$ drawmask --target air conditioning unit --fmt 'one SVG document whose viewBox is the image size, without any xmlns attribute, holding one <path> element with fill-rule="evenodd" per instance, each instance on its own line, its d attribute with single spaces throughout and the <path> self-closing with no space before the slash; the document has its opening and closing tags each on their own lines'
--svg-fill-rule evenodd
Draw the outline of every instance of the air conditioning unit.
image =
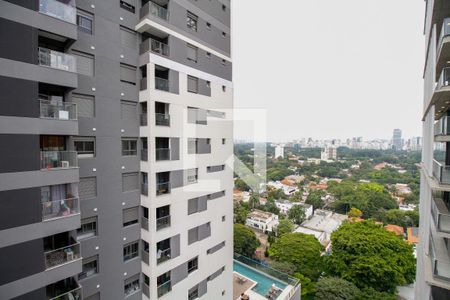
<svg viewBox="0 0 450 300">
<path fill-rule="evenodd" d="M 70 164 L 69 165 L 69 161 L 61 161 L 61 167 L 64 168 L 69 168 Z"/>
</svg>

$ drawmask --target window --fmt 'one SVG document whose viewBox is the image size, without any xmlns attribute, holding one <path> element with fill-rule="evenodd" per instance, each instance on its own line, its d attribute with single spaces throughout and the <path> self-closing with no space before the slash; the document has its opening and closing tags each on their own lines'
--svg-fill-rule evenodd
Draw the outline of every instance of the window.
<svg viewBox="0 0 450 300">
<path fill-rule="evenodd" d="M 212 254 L 216 252 L 222 248 L 225 247 L 225 241 L 222 242 L 211 248 L 207 250 L 207 254 Z"/>
<path fill-rule="evenodd" d="M 138 223 L 138 218 L 139 212 L 138 207 L 131 207 L 133 208 L 124 209 L 123 212 L 123 225 L 124 227 L 132 225 Z"/>
<path fill-rule="evenodd" d="M 196 227 L 194 228 L 189 230 L 188 233 L 188 245 L 190 245 L 195 242 L 198 241 L 198 227 Z"/>
<path fill-rule="evenodd" d="M 137 113 L 138 115 L 137 108 L 137 102 L 127 101 L 122 100 L 121 103 L 121 119 L 126 120 L 137 120 Z"/>
<path fill-rule="evenodd" d="M 122 139 L 122 156 L 136 156 L 137 154 L 137 139 Z"/>
<path fill-rule="evenodd" d="M 123 249 L 123 256 L 124 262 L 128 261 L 138 256 L 139 244 L 137 241 L 132 243 L 131 243 L 124 246 Z"/>
<path fill-rule="evenodd" d="M 199 296 L 198 289 L 198 285 L 195 286 L 188 291 L 188 300 L 193 300 L 198 298 Z"/>
<path fill-rule="evenodd" d="M 137 36 L 136 32 L 132 30 L 122 26 L 120 26 L 120 32 L 121 44 L 129 48 L 133 48 L 133 49 L 137 47 Z"/>
<path fill-rule="evenodd" d="M 222 138 L 222 145 L 225 145 L 226 143 L 226 139 L 224 138 Z"/>
<path fill-rule="evenodd" d="M 87 158 L 94 157 L 95 155 L 95 137 L 77 137 L 75 138 L 74 139 L 74 143 L 75 149 L 77 152 L 77 156 L 80 158 Z"/>
<path fill-rule="evenodd" d="M 120 7 L 132 13 L 135 13 L 135 10 L 134 1 L 130 1 L 131 0 L 126 1 L 120 0 Z M 132 4 L 131 3 L 134 3 L 133 4 Z M 130 2 L 132 2 L 130 3 L 129 2 Z"/>
<path fill-rule="evenodd" d="M 83 177 L 85 178 L 80 178 L 79 183 L 79 196 L 80 200 L 83 200 L 95 198 L 97 195 L 97 188 L 96 190 L 97 185 L 96 181 L 96 177 Z"/>
<path fill-rule="evenodd" d="M 89 76 L 94 76 L 94 56 L 90 54 L 77 51 L 72 51 L 72 55 L 76 58 L 77 72 L 79 74 Z"/>
<path fill-rule="evenodd" d="M 187 14 L 187 27 L 195 31 L 197 31 L 197 27 L 198 17 L 194 14 L 188 11 Z"/>
<path fill-rule="evenodd" d="M 196 258 L 190 260 L 187 264 L 188 274 L 198 269 L 198 257 L 194 257 Z"/>
<path fill-rule="evenodd" d="M 206 56 L 207 58 L 211 58 L 211 53 L 210 52 L 206 52 Z"/>
<path fill-rule="evenodd" d="M 78 241 L 86 239 L 97 235 L 97 217 L 91 217 L 93 218 L 82 219 L 81 222 L 81 226 L 77 231 L 77 239 Z"/>
<path fill-rule="evenodd" d="M 197 93 L 198 93 L 198 78 L 188 75 L 188 92 Z"/>
<path fill-rule="evenodd" d="M 122 191 L 124 192 L 138 190 L 139 188 L 139 177 L 137 172 L 133 173 L 123 173 L 122 176 Z"/>
<path fill-rule="evenodd" d="M 120 66 L 120 81 L 134 85 L 136 84 L 136 77 L 137 71 L 136 67 L 128 65 L 121 63 Z"/>
<path fill-rule="evenodd" d="M 80 280 L 91 277 L 92 276 L 98 273 L 98 256 L 94 256 L 89 258 L 83 259 L 82 264 L 82 272 L 78 275 L 78 279 Z"/>
<path fill-rule="evenodd" d="M 214 280 L 216 278 L 222 274 L 225 270 L 225 266 L 223 266 L 223 267 L 209 276 L 208 276 L 207 280 L 210 281 Z"/>
<path fill-rule="evenodd" d="M 207 173 L 210 173 L 222 171 L 225 169 L 225 165 L 217 165 L 215 166 L 207 166 Z"/>
<path fill-rule="evenodd" d="M 200 197 L 191 199 L 188 200 L 188 215 L 190 215 L 198 212 L 205 211 L 207 208 L 207 197 L 203 196 L 204 197 Z"/>
<path fill-rule="evenodd" d="M 89 13 L 82 11 L 78 10 L 77 13 L 77 20 L 78 30 L 79 30 L 92 35 L 93 31 L 93 15 Z"/>
<path fill-rule="evenodd" d="M 79 117 L 94 118 L 95 116 L 95 101 L 93 96 L 88 95 L 72 94 L 72 102 L 77 104 L 77 116 Z"/>
<path fill-rule="evenodd" d="M 187 172 L 187 184 L 196 183 L 198 179 L 198 170 L 197 168 L 195 169 L 188 169 Z"/>
<path fill-rule="evenodd" d="M 129 296 L 135 293 L 140 290 L 140 285 L 139 274 L 137 274 L 129 278 L 124 281 L 124 291 L 125 297 Z"/>
<path fill-rule="evenodd" d="M 207 110 L 207 116 L 210 117 L 220 118 L 224 119 L 225 117 L 225 113 L 223 112 L 212 110 Z"/>
<path fill-rule="evenodd" d="M 190 44 L 187 44 L 187 59 L 194 62 L 197 62 L 198 56 L 198 48 Z"/>
<path fill-rule="evenodd" d="M 208 30 L 211 30 L 211 24 L 208 22 L 206 22 L 206 26 Z"/>
</svg>

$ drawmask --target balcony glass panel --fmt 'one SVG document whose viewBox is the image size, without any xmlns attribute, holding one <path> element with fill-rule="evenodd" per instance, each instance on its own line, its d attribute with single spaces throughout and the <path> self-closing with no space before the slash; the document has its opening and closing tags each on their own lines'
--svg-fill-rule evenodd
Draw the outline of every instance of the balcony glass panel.
<svg viewBox="0 0 450 300">
<path fill-rule="evenodd" d="M 78 167 L 77 152 L 75 151 L 41 151 L 41 169 L 45 170 L 61 168 L 69 168 Z"/>
<path fill-rule="evenodd" d="M 67 102 L 57 103 L 52 103 L 47 100 L 39 100 L 40 106 L 40 118 L 44 118 L 60 120 L 77 120 L 77 110 L 76 103 Z"/>
<path fill-rule="evenodd" d="M 431 205 L 432 215 L 438 231 L 450 233 L 450 213 L 448 208 L 442 198 L 438 197 L 437 195 L 433 195 L 432 197 L 433 201 L 432 200 Z"/>
<path fill-rule="evenodd" d="M 439 78 L 436 89 L 438 90 L 442 88 L 446 87 L 450 85 L 450 68 L 443 68 L 443 69 Z"/>
<path fill-rule="evenodd" d="M 155 77 L 155 89 L 159 90 L 168 91 L 169 91 L 169 80 L 167 79 L 161 78 L 159 77 Z"/>
<path fill-rule="evenodd" d="M 140 18 L 143 18 L 149 14 L 153 15 L 166 21 L 168 20 L 169 16 L 168 10 L 165 8 L 153 2 L 150 1 L 142 7 L 140 11 Z"/>
<path fill-rule="evenodd" d="M 171 258 L 171 249 L 169 248 L 167 248 L 162 250 L 160 249 L 157 250 L 157 264 L 159 264 L 168 260 Z"/>
<path fill-rule="evenodd" d="M 71 216 L 80 212 L 79 207 L 79 198 L 71 198 L 67 199 L 52 201 L 47 201 L 42 203 L 42 217 L 43 221 L 48 220 L 55 218 Z"/>
<path fill-rule="evenodd" d="M 57 1 L 59 0 L 39 0 L 39 12 L 43 13 L 52 17 L 57 18 L 70 23 L 76 24 L 76 12 L 75 1 L 73 0 Z"/>
<path fill-rule="evenodd" d="M 449 127 L 450 125 L 448 121 L 448 116 L 444 116 L 438 120 L 434 125 L 434 134 L 437 135 L 448 135 L 450 132 Z"/>
<path fill-rule="evenodd" d="M 74 244 L 57 249 L 49 251 L 44 252 L 45 258 L 45 265 L 46 269 L 52 268 L 81 258 L 80 253 L 80 246 L 79 242 Z"/>
<path fill-rule="evenodd" d="M 170 226 L 171 222 L 171 216 L 169 215 L 157 219 L 156 222 L 156 229 L 159 230 Z"/>
<path fill-rule="evenodd" d="M 64 53 L 56 51 L 41 47 L 39 47 L 38 58 L 39 65 L 48 67 L 67 71 L 72 72 L 76 72 L 76 59 L 74 56 Z"/>
<path fill-rule="evenodd" d="M 171 291 L 171 281 L 168 281 L 162 284 L 157 287 L 157 291 L 158 297 L 160 297 Z"/>
<path fill-rule="evenodd" d="M 447 281 L 450 281 L 450 260 L 448 255 L 448 251 L 443 240 L 443 239 L 438 238 L 435 240 L 430 232 L 429 251 L 430 257 L 432 265 L 432 269 L 434 276 Z"/>
<path fill-rule="evenodd" d="M 161 183 L 157 183 L 156 187 L 157 191 L 156 190 L 157 195 L 167 194 L 170 193 L 171 187 L 170 182 L 163 182 Z"/>
<path fill-rule="evenodd" d="M 443 41 L 443 40 L 446 36 L 450 35 L 450 18 L 447 18 L 443 20 L 443 22 L 440 34 L 439 40 L 438 51 L 439 51 L 442 45 Z"/>
<path fill-rule="evenodd" d="M 155 113 L 155 124 L 159 126 L 170 126 L 170 115 L 168 114 L 159 113 Z"/>
<path fill-rule="evenodd" d="M 170 149 L 168 148 L 158 148 L 154 151 L 156 151 L 156 161 L 169 160 L 170 160 Z"/>
</svg>

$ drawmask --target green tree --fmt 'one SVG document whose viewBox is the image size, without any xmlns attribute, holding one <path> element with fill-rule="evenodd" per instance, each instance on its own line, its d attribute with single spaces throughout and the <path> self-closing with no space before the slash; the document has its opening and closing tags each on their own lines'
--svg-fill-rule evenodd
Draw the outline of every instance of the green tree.
<svg viewBox="0 0 450 300">
<path fill-rule="evenodd" d="M 240 178 L 237 178 L 234 183 L 235 188 L 239 189 L 241 191 L 249 191 L 250 189 L 248 185 Z"/>
<path fill-rule="evenodd" d="M 249 205 L 250 209 L 254 209 L 258 207 L 259 207 L 259 196 L 255 195 L 251 195 L 250 199 L 249 200 Z"/>
<path fill-rule="evenodd" d="M 321 190 L 316 190 L 318 191 L 314 191 L 310 192 L 305 202 L 305 203 L 309 204 L 313 206 L 313 209 L 319 209 L 323 208 L 324 204 L 324 200 L 323 202 L 322 198 L 325 194 L 325 192 Z"/>
<path fill-rule="evenodd" d="M 244 225 L 240 224 L 234 224 L 234 252 L 251 258 L 254 254 L 256 249 L 260 244 L 260 243 L 255 234 L 252 230 Z"/>
<path fill-rule="evenodd" d="M 317 291 L 315 296 L 315 300 L 356 300 L 360 298 L 361 293 L 359 289 L 352 283 L 343 279 L 335 277 L 326 277 L 319 279 L 319 280 L 316 286 Z"/>
<path fill-rule="evenodd" d="M 324 250 L 324 248 L 314 236 L 301 233 L 288 233 L 283 235 L 273 243 L 269 249 L 269 256 L 277 261 L 286 262 L 290 263 L 296 266 L 296 271 L 311 279 L 317 279 L 322 271 L 322 259 L 321 254 Z"/>
<path fill-rule="evenodd" d="M 349 217 L 354 218 L 358 218 L 362 216 L 362 214 L 361 210 L 360 210 L 356 208 L 352 207 L 349 212 L 348 215 Z"/>
<path fill-rule="evenodd" d="M 385 230 L 382 226 L 370 221 L 362 222 L 346 222 L 336 231 L 332 233 L 331 240 L 333 248 L 332 254 L 326 258 L 326 264 L 329 274 L 340 277 L 353 283 L 361 289 L 372 288 L 380 292 L 385 292 L 394 293 L 397 286 L 412 283 L 415 277 L 415 261 L 412 246 L 399 238 L 394 234 Z"/>
<path fill-rule="evenodd" d="M 281 219 L 279 222 L 279 223 L 276 228 L 277 236 L 280 237 L 286 234 L 291 233 L 294 228 L 294 224 L 291 220 L 287 219 Z"/>
<path fill-rule="evenodd" d="M 404 211 L 397 209 L 393 209 L 382 212 L 377 219 L 382 222 L 388 224 L 392 224 L 400 226 L 404 228 L 415 226 L 419 226 L 419 212 L 417 211 Z"/>
<path fill-rule="evenodd" d="M 290 219 L 296 224 L 300 225 L 304 220 L 306 215 L 305 216 L 305 211 L 303 206 L 299 205 L 293 205 L 291 209 L 289 210 L 288 214 L 288 218 Z"/>
<path fill-rule="evenodd" d="M 248 215 L 250 211 L 248 204 L 244 203 L 235 202 L 234 207 L 234 219 L 235 223 L 244 224 L 246 223 L 246 220 Z"/>
</svg>

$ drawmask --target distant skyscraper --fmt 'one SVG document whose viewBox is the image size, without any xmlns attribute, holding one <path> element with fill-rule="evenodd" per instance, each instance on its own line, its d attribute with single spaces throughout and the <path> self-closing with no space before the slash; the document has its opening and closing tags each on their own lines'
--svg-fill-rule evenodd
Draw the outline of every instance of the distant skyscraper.
<svg viewBox="0 0 450 300">
<path fill-rule="evenodd" d="M 402 133 L 400 129 L 394 129 L 393 132 L 392 144 L 392 148 L 395 150 L 400 150 L 403 148 Z"/>
<path fill-rule="evenodd" d="M 284 158 L 284 146 L 282 145 L 276 145 L 275 150 L 275 158 Z"/>
</svg>

